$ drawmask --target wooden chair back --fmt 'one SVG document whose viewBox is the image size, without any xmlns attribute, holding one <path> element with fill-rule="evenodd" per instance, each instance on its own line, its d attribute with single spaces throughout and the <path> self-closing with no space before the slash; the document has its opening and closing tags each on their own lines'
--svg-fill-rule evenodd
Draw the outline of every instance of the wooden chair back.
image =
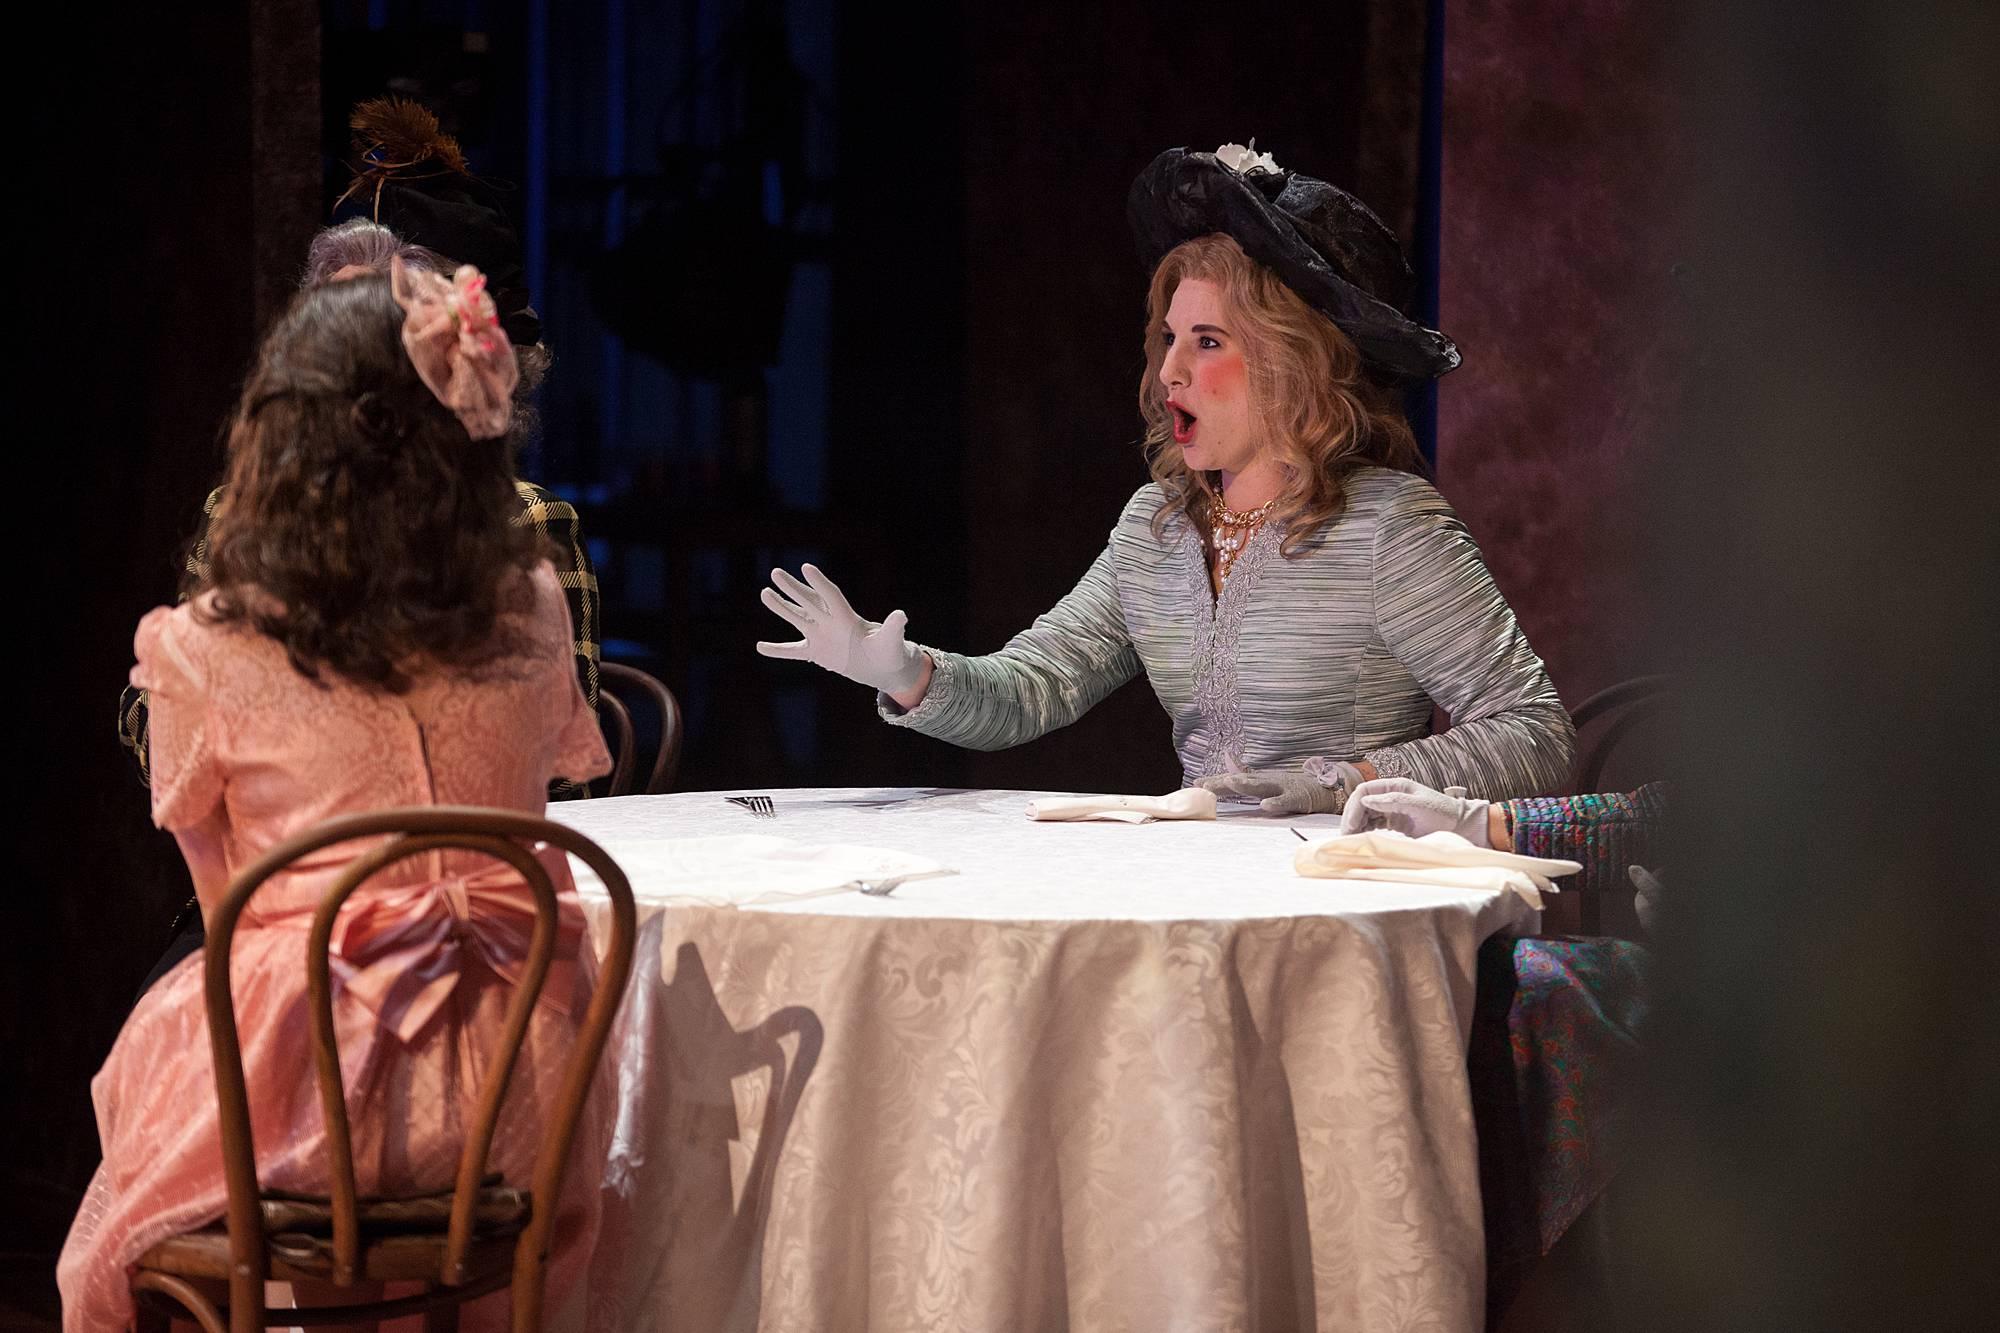
<svg viewBox="0 0 2000 1333">
<path fill-rule="evenodd" d="M 1630 739 L 1635 729 L 1660 713 L 1668 702 L 1671 677 L 1664 675 L 1646 675 L 1622 681 L 1590 696 L 1570 712 L 1580 743 L 1572 788 L 1577 795 L 1601 792 L 1604 773 L 1618 747 Z"/>
<path fill-rule="evenodd" d="M 656 677 L 640 669 L 618 663 L 606 662 L 600 664 L 600 699 L 614 700 L 614 718 L 623 713 L 621 733 L 609 794 L 613 796 L 632 794 L 660 794 L 670 790 L 677 772 L 683 745 L 683 713 L 672 691 Z M 636 731 L 632 727 L 631 710 L 643 700 L 659 721 L 659 741 L 651 768 L 642 785 L 634 780 L 637 764 L 628 760 L 634 753 Z"/>
<path fill-rule="evenodd" d="M 557 897 L 548 873 L 526 845 L 545 841 L 582 860 L 601 880 L 612 904 L 610 939 L 599 961 L 597 984 L 545 1126 L 532 1181 L 529 1219 L 516 1240 L 511 1278 L 515 1330 L 538 1328 L 545 1272 L 560 1183 L 589 1089 L 629 976 L 637 918 L 628 879 L 606 853 L 586 836 L 535 815 L 471 807 L 418 807 L 355 815 L 328 821 L 283 842 L 241 873 L 208 923 L 205 981 L 227 1187 L 231 1328 L 260 1328 L 270 1255 L 232 994 L 230 952 L 238 920 L 258 888 L 297 859 L 335 844 L 389 834 L 388 841 L 355 859 L 324 892 L 312 925 L 306 961 L 312 1056 L 326 1125 L 334 1283 L 344 1286 L 358 1280 L 361 1228 L 350 1132 L 334 1028 L 329 945 L 341 905 L 370 877 L 412 856 L 457 849 L 501 860 L 520 873 L 536 901 L 536 922 L 523 974 L 507 1010 L 497 1058 L 490 1062 L 460 1157 L 432 1304 L 457 1304 L 509 1283 L 503 1280 L 462 1287 L 492 1137 L 533 1010 L 549 972 L 557 940 Z"/>
<path fill-rule="evenodd" d="M 600 723 L 613 760 L 612 772 L 605 779 L 601 794 L 607 796 L 619 796 L 630 794 L 632 787 L 632 774 L 636 764 L 636 731 L 630 711 L 616 695 L 601 685 L 598 704 Z"/>
</svg>

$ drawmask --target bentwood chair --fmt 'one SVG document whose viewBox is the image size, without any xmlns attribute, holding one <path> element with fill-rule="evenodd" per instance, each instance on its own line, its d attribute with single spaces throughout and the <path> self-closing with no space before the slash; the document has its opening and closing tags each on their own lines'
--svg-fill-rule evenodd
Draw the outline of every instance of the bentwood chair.
<svg viewBox="0 0 2000 1333">
<path fill-rule="evenodd" d="M 670 789 L 678 768 L 683 742 L 682 712 L 675 697 L 665 684 L 647 672 L 622 664 L 608 662 L 600 663 L 600 708 L 609 722 L 607 732 L 614 751 L 614 766 L 607 793 L 610 797 L 632 794 L 660 794 Z M 651 767 L 643 784 L 637 783 L 637 734 L 632 715 L 633 708 L 644 702 L 658 721 L 659 739 Z"/>
<path fill-rule="evenodd" d="M 522 1333 L 540 1328 L 544 1281 L 559 1188 L 590 1085 L 631 969 L 636 917 L 628 880 L 608 855 L 587 837 L 544 819 L 515 812 L 467 807 L 426 807 L 353 815 L 325 822 L 279 845 L 240 874 L 210 921 L 206 950 L 206 997 L 228 1199 L 225 1221 L 170 1238 L 140 1257 L 132 1280 L 142 1333 L 165 1330 L 176 1304 L 210 1333 L 335 1323 L 363 1323 L 422 1313 L 428 1330 L 455 1330 L 460 1305 L 511 1285 L 512 1328 Z M 337 912 L 360 884 L 409 857 L 447 849 L 479 853 L 516 869 L 536 900 L 535 924 L 525 965 L 480 1087 L 451 1189 L 415 1198 L 359 1198 L 334 1026 L 329 946 Z M 304 952 L 311 1052 L 326 1128 L 326 1198 L 265 1191 L 258 1179 L 228 962 L 237 922 L 257 888 L 292 862 L 336 843 L 391 835 L 348 867 L 322 896 Z M 528 1188 L 487 1172 L 487 1155 L 529 1021 L 554 959 L 558 930 L 556 891 L 546 870 L 527 848 L 541 841 L 577 856 L 596 873 L 612 900 L 611 931 L 591 999 L 544 1127 Z M 337 1288 L 388 1282 L 423 1284 L 415 1295 L 309 1308 L 265 1308 L 266 1280 L 319 1283 Z"/>
<path fill-rule="evenodd" d="M 1593 694 L 1571 711 L 1572 721 L 1581 740 L 1572 791 L 1581 794 L 1599 793 L 1603 776 L 1615 751 L 1631 738 L 1636 729 L 1662 712 L 1669 701 L 1670 676 L 1648 675 L 1628 679 Z"/>
<path fill-rule="evenodd" d="M 608 776 L 591 784 L 593 795 L 616 796 L 630 794 L 636 755 L 636 731 L 630 711 L 610 689 L 606 689 L 600 677 L 598 711 L 601 728 L 612 757 L 613 767 Z"/>
</svg>

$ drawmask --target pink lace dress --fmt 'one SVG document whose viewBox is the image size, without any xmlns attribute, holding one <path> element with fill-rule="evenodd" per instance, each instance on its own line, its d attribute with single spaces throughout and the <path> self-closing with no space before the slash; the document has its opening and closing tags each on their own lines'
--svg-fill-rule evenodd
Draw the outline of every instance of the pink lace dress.
<svg viewBox="0 0 2000 1333">
<path fill-rule="evenodd" d="M 587 779 L 609 771 L 605 742 L 576 682 L 568 612 L 554 572 L 544 563 L 533 573 L 534 609 L 502 621 L 519 650 L 477 673 L 431 673 L 403 696 L 368 690 L 323 672 L 321 685 L 295 671 L 280 644 L 245 627 L 201 624 L 189 606 L 154 610 L 139 625 L 132 683 L 151 691 L 153 818 L 179 840 L 205 912 L 217 905 L 233 874 L 274 845 L 333 816 L 405 805 L 468 804 L 540 813 L 551 778 Z M 487 859 L 452 853 L 409 860 L 359 892 L 341 917 L 335 1010 L 361 1190 L 392 1194 L 449 1187 L 484 1060 L 502 1024 L 514 965 L 525 946 L 524 885 Z M 132 1014 L 92 1087 L 104 1157 L 58 1261 L 66 1332 L 126 1328 L 132 1317 L 127 1265 L 164 1237 L 221 1218 L 225 1199 L 200 957 L 197 953 L 153 985 Z M 260 1176 L 265 1186 L 312 1193 L 325 1190 L 324 1127 L 310 1065 L 303 962 L 311 913 L 331 876 L 368 844 L 334 846 L 260 890 L 239 925 L 232 950 L 235 998 Z M 524 1186 L 594 975 L 563 858 L 550 856 L 567 907 L 564 943 L 573 964 L 557 971 L 535 1012 L 489 1164 Z M 609 1104 L 597 1095 L 577 1140 L 559 1209 L 550 1309 L 586 1257 L 594 1235 Z M 468 1324 L 506 1313 L 502 1294 L 470 1308 Z"/>
</svg>

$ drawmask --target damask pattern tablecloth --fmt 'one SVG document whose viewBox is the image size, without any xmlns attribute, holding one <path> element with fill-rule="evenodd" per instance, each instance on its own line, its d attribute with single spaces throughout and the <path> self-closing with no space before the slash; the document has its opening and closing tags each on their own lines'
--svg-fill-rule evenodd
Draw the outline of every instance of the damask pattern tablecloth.
<svg viewBox="0 0 2000 1333">
<path fill-rule="evenodd" d="M 1516 895 L 1295 877 L 1291 828 L 1329 822 L 1239 815 L 1201 823 L 1037 824 L 1024 818 L 1029 793 L 870 789 L 775 791 L 777 819 L 758 820 L 710 793 L 571 803 L 550 812 L 606 847 L 747 832 L 912 851 L 961 873 L 908 883 L 887 898 L 848 893 L 746 909 L 641 900 L 641 955 L 613 1047 L 621 1098 L 604 1227 L 590 1280 L 592 1328 L 625 1330 L 1477 1330 L 1484 1310 L 1481 1209 L 1465 1060 L 1477 946 L 1498 929 L 1532 929 L 1535 915 Z"/>
</svg>

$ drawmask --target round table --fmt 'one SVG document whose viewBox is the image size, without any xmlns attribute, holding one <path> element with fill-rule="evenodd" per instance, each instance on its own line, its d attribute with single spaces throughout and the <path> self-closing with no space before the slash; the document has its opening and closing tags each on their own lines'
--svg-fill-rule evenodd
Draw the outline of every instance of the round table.
<svg viewBox="0 0 2000 1333">
<path fill-rule="evenodd" d="M 1296 877 L 1292 827 L 1325 832 L 1329 818 L 1275 820 L 1240 811 L 1206 822 L 1034 823 L 1024 816 L 1033 793 L 923 789 L 772 790 L 776 817 L 759 820 L 714 792 L 576 802 L 549 811 L 618 857 L 668 840 L 763 833 L 805 844 L 860 844 L 924 855 L 960 873 L 906 883 L 886 898 L 850 892 L 743 908 L 664 901 L 635 873 L 642 923 L 639 960 L 613 1045 L 620 1113 L 590 1294 L 593 1327 L 627 1329 L 1478 1329 L 1483 1315 L 1483 1257 L 1475 1146 L 1464 1060 L 1477 947 L 1492 932 L 1533 928 L 1535 913 L 1514 894 Z"/>
</svg>

